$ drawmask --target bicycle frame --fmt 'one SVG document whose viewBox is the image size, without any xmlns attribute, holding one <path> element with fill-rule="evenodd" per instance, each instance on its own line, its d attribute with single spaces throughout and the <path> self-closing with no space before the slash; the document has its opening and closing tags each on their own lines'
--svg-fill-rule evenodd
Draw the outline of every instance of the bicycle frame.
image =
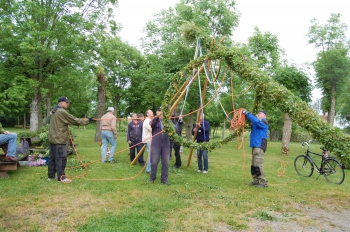
<svg viewBox="0 0 350 232">
<path fill-rule="evenodd" d="M 321 168 L 323 163 L 328 157 L 328 151 L 323 148 L 321 148 L 323 151 L 323 153 L 321 154 L 314 152 L 310 151 L 310 146 L 308 142 L 303 142 L 302 145 L 303 146 L 307 145 L 308 147 L 305 153 L 305 154 L 310 160 L 314 166 L 315 166 L 318 173 L 323 174 Z M 319 167 L 316 162 L 314 160 L 310 155 L 310 154 L 317 155 L 322 157 L 322 159 Z"/>
</svg>

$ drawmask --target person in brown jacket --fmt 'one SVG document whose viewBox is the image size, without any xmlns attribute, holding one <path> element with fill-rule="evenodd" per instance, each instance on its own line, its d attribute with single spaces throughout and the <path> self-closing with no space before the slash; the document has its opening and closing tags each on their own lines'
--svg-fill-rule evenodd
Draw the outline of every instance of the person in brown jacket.
<svg viewBox="0 0 350 232">
<path fill-rule="evenodd" d="M 117 137 L 116 122 L 116 118 L 114 115 L 114 108 L 112 107 L 108 107 L 107 112 L 106 114 L 101 117 L 100 127 L 101 129 L 102 144 L 101 148 L 102 162 L 104 163 L 106 162 L 113 163 L 115 162 L 114 158 L 114 154 L 116 149 L 116 141 Z M 107 161 L 106 157 L 108 150 L 108 143 L 111 146 L 109 150 L 110 154 Z"/>
</svg>

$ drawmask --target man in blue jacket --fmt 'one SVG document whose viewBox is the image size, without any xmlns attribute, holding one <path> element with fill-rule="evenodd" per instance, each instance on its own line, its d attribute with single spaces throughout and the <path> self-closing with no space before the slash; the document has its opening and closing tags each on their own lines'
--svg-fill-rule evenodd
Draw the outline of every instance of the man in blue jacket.
<svg viewBox="0 0 350 232">
<path fill-rule="evenodd" d="M 203 114 L 201 115 L 200 116 L 200 122 L 194 125 L 193 124 L 192 134 L 193 136 L 196 131 L 197 133 L 196 139 L 197 143 L 209 142 L 210 138 L 210 123 L 206 120 L 204 120 L 204 114 Z M 204 174 L 208 173 L 208 150 L 198 149 L 197 151 L 198 171 L 196 172 L 202 172 L 202 170 Z M 204 163 L 204 170 L 203 167 L 203 161 Z"/>
<path fill-rule="evenodd" d="M 251 122 L 250 146 L 252 149 L 252 157 L 251 172 L 253 181 L 247 185 L 254 186 L 260 188 L 268 186 L 266 178 L 263 170 L 264 156 L 267 146 L 268 131 L 269 127 L 266 118 L 268 113 L 264 110 L 260 110 L 256 116 L 252 114 L 245 109 L 243 109 L 243 112 L 246 116 Z"/>
</svg>

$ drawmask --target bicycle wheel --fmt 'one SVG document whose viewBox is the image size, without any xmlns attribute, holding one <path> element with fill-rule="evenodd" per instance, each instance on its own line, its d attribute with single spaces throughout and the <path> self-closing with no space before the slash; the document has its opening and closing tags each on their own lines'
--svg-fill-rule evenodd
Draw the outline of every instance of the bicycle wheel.
<svg viewBox="0 0 350 232">
<path fill-rule="evenodd" d="M 309 158 L 304 155 L 300 155 L 296 157 L 294 161 L 294 165 L 295 169 L 298 174 L 299 175 L 305 177 L 309 177 L 313 174 L 314 166 L 312 162 L 311 162 Z"/>
<path fill-rule="evenodd" d="M 340 184 L 344 181 L 345 177 L 345 173 L 341 163 L 337 160 L 333 158 L 329 158 L 325 161 L 324 162 L 321 170 L 324 172 L 324 175 L 327 181 L 336 184 Z"/>
</svg>

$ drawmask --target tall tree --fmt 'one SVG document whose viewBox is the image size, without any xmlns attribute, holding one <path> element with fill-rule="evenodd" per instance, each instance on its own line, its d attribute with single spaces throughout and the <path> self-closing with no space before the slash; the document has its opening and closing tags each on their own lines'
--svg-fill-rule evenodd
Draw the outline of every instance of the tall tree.
<svg viewBox="0 0 350 232">
<path fill-rule="evenodd" d="M 332 14 L 326 24 L 322 25 L 315 19 L 311 20 L 311 26 L 308 33 L 309 43 L 314 44 L 316 48 L 320 50 L 318 54 L 317 59 L 314 63 L 314 67 L 316 72 L 316 76 L 317 86 L 321 88 L 323 95 L 322 101 L 324 109 L 328 111 L 328 122 L 333 126 L 336 113 L 336 106 L 337 92 L 341 92 L 341 89 L 348 74 L 348 66 L 349 60 L 347 56 L 348 50 L 345 33 L 348 26 L 340 21 L 341 14 Z"/>
<path fill-rule="evenodd" d="M 146 36 L 143 40 L 142 47 L 147 54 L 147 60 L 152 59 L 153 62 L 147 64 L 146 70 L 156 69 L 156 73 L 145 72 L 149 83 L 154 83 L 149 87 L 149 92 L 156 93 L 160 96 L 163 96 L 170 82 L 170 77 L 187 65 L 190 60 L 194 58 L 196 43 L 192 42 L 188 43 L 185 38 L 187 36 L 197 38 L 201 35 L 211 36 L 216 39 L 217 44 L 225 36 L 230 37 L 238 23 L 239 14 L 236 9 L 236 2 L 232 0 L 182 0 L 175 7 L 164 10 L 157 14 L 153 20 L 147 23 L 146 28 Z M 189 94 L 186 109 L 191 111 L 198 108 L 199 104 L 198 93 L 198 84 L 195 83 Z M 192 34 L 186 34 L 185 29 L 189 27 L 196 28 L 196 33 Z M 184 78 L 190 78 L 193 73 L 186 73 Z M 201 82 L 203 85 L 205 76 L 203 74 Z M 186 128 L 192 128 L 192 125 L 186 125 Z M 231 40 L 227 39 L 227 44 Z M 203 53 L 208 52 L 203 49 Z M 186 122 L 191 123 L 191 119 Z"/>
<path fill-rule="evenodd" d="M 278 68 L 275 72 L 274 78 L 277 82 L 281 84 L 301 99 L 306 102 L 311 102 L 311 95 L 312 87 L 311 82 L 309 78 L 304 71 L 292 65 L 285 65 Z M 292 120 L 289 115 L 288 112 L 284 112 L 283 115 L 284 122 L 282 136 L 282 155 L 290 155 L 289 144 L 291 138 L 292 130 Z"/>
<path fill-rule="evenodd" d="M 110 17 L 110 10 L 107 10 L 108 4 L 117 4 L 114 0 L 87 1 L 75 0 L 31 1 L 18 0 L 14 1 L 1 1 L 0 9 L 0 24 L 2 25 L 0 33 L 0 50 L 2 50 L 3 59 L 8 68 L 6 71 L 7 76 L 11 78 L 22 76 L 31 80 L 30 129 L 35 130 L 41 126 L 43 117 L 42 115 L 43 89 L 46 94 L 45 99 L 50 98 L 51 94 L 59 91 L 60 87 L 60 83 L 64 83 L 73 70 L 77 71 L 82 69 L 82 64 L 85 59 L 84 55 L 92 48 L 96 37 L 89 36 L 94 32 L 106 27 L 104 22 L 98 21 L 106 15 Z M 58 81 L 54 83 L 48 80 L 53 75 L 57 77 Z M 111 25 L 111 32 L 115 27 L 116 23 L 112 22 L 106 24 Z M 79 76 L 70 76 L 77 78 L 84 74 L 81 71 Z"/>
</svg>

